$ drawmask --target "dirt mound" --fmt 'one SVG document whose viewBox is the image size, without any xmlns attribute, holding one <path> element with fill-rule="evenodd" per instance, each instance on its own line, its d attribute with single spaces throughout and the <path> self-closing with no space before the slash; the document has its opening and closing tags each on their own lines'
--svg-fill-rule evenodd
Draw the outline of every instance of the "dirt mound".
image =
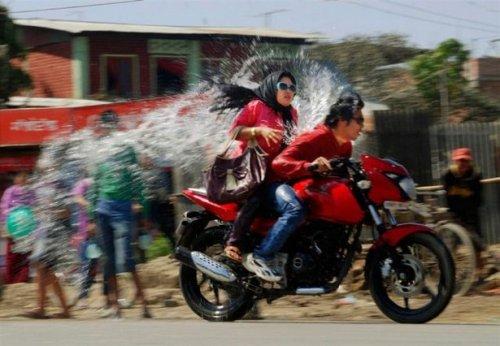
<svg viewBox="0 0 500 346">
<path fill-rule="evenodd" d="M 160 257 L 153 260 L 147 263 L 139 265 L 140 276 L 146 288 L 155 288 L 159 287 L 170 288 L 178 288 L 179 286 L 178 274 L 179 270 L 179 265 L 177 260 L 171 255 L 170 256 Z"/>
</svg>

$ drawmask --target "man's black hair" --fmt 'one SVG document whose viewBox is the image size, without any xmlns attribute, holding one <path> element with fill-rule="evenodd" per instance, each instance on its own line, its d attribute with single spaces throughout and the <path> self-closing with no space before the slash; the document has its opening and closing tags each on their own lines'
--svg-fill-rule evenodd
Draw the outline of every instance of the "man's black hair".
<svg viewBox="0 0 500 346">
<path fill-rule="evenodd" d="M 359 94 L 353 91 L 349 90 L 342 92 L 341 94 L 335 103 L 337 105 L 344 104 L 348 104 L 354 107 L 359 107 L 357 108 L 361 109 L 365 106 L 364 102 Z"/>
<path fill-rule="evenodd" d="M 364 107 L 364 103 L 361 97 L 358 93 L 351 91 L 344 91 L 339 97 L 335 104 L 331 106 L 328 115 L 325 117 L 324 124 L 331 128 L 336 127 L 339 121 L 342 120 L 350 122 L 354 115 L 355 111 Z"/>
<path fill-rule="evenodd" d="M 349 122 L 354 116 L 354 108 L 352 105 L 343 103 L 345 104 L 335 104 L 331 106 L 328 114 L 325 118 L 324 123 L 327 126 L 331 128 L 335 128 L 340 120 L 344 120 Z"/>
</svg>

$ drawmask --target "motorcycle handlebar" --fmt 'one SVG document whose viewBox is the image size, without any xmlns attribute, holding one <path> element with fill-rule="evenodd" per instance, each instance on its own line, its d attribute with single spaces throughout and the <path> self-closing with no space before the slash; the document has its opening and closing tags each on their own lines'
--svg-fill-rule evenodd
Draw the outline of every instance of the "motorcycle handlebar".
<svg viewBox="0 0 500 346">
<path fill-rule="evenodd" d="M 352 167 L 354 162 L 349 159 L 343 158 L 335 158 L 329 161 L 329 162 L 332 169 L 339 168 L 340 168 L 345 165 L 349 167 Z M 309 172 L 314 172 L 320 167 L 316 164 L 311 164 L 308 168 Z"/>
</svg>

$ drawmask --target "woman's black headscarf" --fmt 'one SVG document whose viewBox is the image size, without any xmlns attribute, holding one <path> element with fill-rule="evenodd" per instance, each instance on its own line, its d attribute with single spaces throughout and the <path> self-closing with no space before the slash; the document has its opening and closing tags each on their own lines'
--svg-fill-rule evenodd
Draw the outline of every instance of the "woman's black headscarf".
<svg viewBox="0 0 500 346">
<path fill-rule="evenodd" d="M 213 111 L 222 111 L 232 109 L 240 109 L 256 98 L 261 100 L 274 110 L 282 115 L 285 131 L 284 138 L 291 138 L 292 131 L 295 126 L 293 122 L 291 111 L 292 105 L 285 107 L 278 103 L 276 99 L 277 85 L 281 78 L 286 77 L 290 78 L 293 84 L 296 84 L 296 78 L 289 72 L 284 70 L 282 71 L 274 72 L 265 77 L 259 87 L 254 90 L 236 85 L 230 85 L 226 84 L 220 86 L 221 95 L 217 98 L 216 103 L 211 109 Z"/>
</svg>

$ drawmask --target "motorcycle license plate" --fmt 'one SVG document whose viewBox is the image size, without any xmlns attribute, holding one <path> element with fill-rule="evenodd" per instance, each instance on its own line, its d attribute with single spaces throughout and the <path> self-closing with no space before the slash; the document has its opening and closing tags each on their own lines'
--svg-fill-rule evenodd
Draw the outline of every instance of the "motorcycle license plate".
<svg viewBox="0 0 500 346">
<path fill-rule="evenodd" d="M 388 201 L 387 201 L 383 202 L 384 208 L 394 210 L 408 210 L 409 208 L 409 203 L 407 202 Z"/>
</svg>

